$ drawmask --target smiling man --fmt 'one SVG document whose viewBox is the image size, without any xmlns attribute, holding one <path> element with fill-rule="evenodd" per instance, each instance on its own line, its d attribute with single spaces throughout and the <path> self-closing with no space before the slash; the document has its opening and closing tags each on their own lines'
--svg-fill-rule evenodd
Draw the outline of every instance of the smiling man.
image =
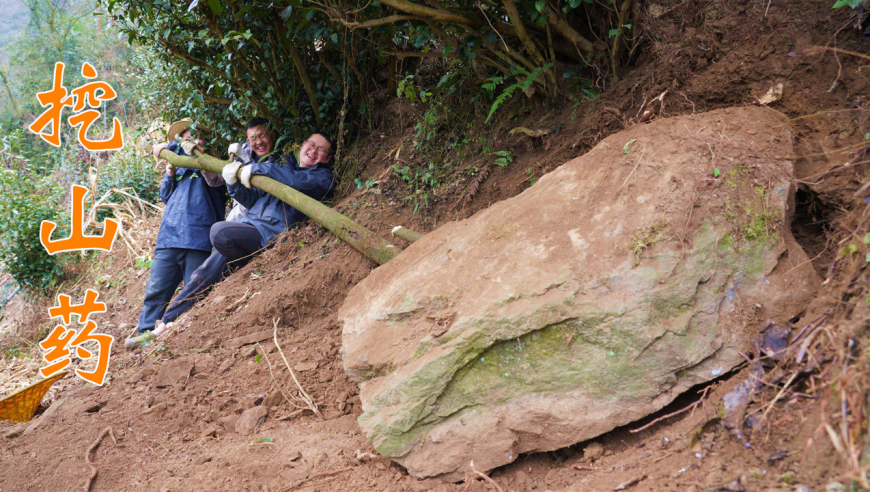
<svg viewBox="0 0 870 492">
<path fill-rule="evenodd" d="M 167 310 L 162 320 L 158 320 L 154 331 L 127 340 L 125 346 L 132 350 L 165 330 L 166 324 L 175 320 L 206 294 L 210 288 L 232 269 L 243 267 L 259 252 L 272 245 L 277 235 L 289 229 L 294 223 L 308 219 L 305 215 L 279 199 L 263 191 L 251 187 L 250 179 L 257 175 L 270 177 L 316 200 L 324 201 L 331 197 L 334 187 L 333 173 L 327 166 L 332 156 L 332 142 L 327 134 L 319 132 L 310 135 L 301 147 L 298 160 L 294 155 L 282 155 L 276 148 L 276 133 L 266 119 L 254 118 L 245 127 L 247 141 L 241 145 L 233 143 L 228 151 L 243 158 L 224 166 L 222 174 L 231 196 L 248 209 L 247 214 L 237 220 L 216 222 L 211 228 L 209 238 L 216 251 L 193 274 Z"/>
<path fill-rule="evenodd" d="M 218 222 L 213 225 L 210 232 L 211 241 L 216 250 L 231 262 L 236 262 L 240 266 L 248 262 L 252 255 L 268 245 L 279 234 L 295 223 L 307 219 L 305 215 L 279 199 L 260 190 L 251 187 L 250 180 L 255 175 L 267 176 L 315 199 L 322 201 L 328 198 L 333 189 L 333 175 L 326 165 L 331 159 L 332 144 L 327 134 L 314 133 L 303 143 L 298 162 L 294 155 L 262 158 L 243 167 L 241 162 L 235 162 L 225 166 L 222 174 L 226 182 L 230 195 L 250 211 L 237 222 Z M 276 156 L 272 151 L 275 143 L 274 133 L 268 125 L 255 119 L 245 127 L 251 150 L 258 156 Z"/>
</svg>

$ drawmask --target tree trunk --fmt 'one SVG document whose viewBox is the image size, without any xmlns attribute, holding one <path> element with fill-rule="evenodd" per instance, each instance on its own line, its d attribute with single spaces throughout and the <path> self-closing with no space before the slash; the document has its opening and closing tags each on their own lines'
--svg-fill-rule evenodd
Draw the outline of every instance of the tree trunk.
<svg viewBox="0 0 870 492">
<path fill-rule="evenodd" d="M 399 254 L 402 250 L 379 236 L 323 204 L 277 181 L 265 176 L 257 175 L 251 178 L 251 185 L 280 199 L 284 202 L 300 211 L 319 224 L 325 227 L 341 239 L 365 255 L 379 264 L 383 264 Z M 196 157 L 180 156 L 168 150 L 163 150 L 159 157 L 167 160 L 174 166 L 207 170 L 219 174 L 229 162 L 195 151 Z"/>
</svg>

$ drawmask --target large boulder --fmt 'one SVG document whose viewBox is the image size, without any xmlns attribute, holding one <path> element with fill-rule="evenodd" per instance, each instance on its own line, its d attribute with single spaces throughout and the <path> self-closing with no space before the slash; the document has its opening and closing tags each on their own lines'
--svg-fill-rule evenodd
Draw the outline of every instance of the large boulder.
<svg viewBox="0 0 870 492">
<path fill-rule="evenodd" d="M 406 467 L 416 477 L 460 478 L 472 459 L 481 471 L 509 463 L 525 452 L 552 450 L 595 437 L 661 409 L 688 388 L 720 376 L 739 364 L 764 319 L 786 321 L 801 312 L 819 282 L 810 263 L 790 232 L 794 192 L 791 138 L 783 116 L 770 109 L 749 107 L 661 120 L 610 136 L 585 155 L 566 163 L 518 196 L 496 204 L 466 220 L 443 225 L 376 270 L 352 290 L 341 309 L 345 371 L 360 384 L 363 411 L 358 421 L 377 450 Z"/>
</svg>

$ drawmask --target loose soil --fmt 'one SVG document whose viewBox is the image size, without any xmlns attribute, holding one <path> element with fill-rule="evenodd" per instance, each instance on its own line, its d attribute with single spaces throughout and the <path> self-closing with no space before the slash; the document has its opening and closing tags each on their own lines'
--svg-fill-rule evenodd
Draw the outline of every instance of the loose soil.
<svg viewBox="0 0 870 492">
<path fill-rule="evenodd" d="M 494 487 L 476 476 L 458 484 L 413 479 L 400 467 L 376 455 L 354 421 L 361 411 L 357 388 L 342 369 L 341 330 L 335 315 L 349 289 L 377 266 L 315 224 L 305 225 L 286 234 L 278 245 L 229 277 L 177 323 L 164 342 L 126 353 L 121 342 L 134 331 L 148 274 L 119 243 L 112 254 L 99 255 L 68 294 L 94 287 L 108 306 L 108 313 L 96 316 L 100 332 L 115 336 L 108 383 L 98 388 L 71 377 L 58 384 L 51 407 L 29 424 L 0 423 L 0 490 L 71 490 L 84 488 L 91 473 L 84 454 L 107 426 L 113 430 L 117 445 L 107 436 L 90 456 L 99 472 L 90 490 L 392 490 L 484 491 Z M 383 117 L 384 124 L 345 155 L 359 164 L 357 175 L 379 181 L 374 187 L 349 193 L 335 207 L 385 238 L 397 223 L 425 233 L 447 220 L 462 219 L 531 185 L 531 181 L 590 148 L 603 137 L 640 122 L 645 108 L 658 118 L 750 103 L 781 82 L 784 96 L 770 106 L 792 119 L 798 192 L 793 230 L 822 278 L 828 278 L 839 247 L 832 235 L 857 205 L 852 193 L 868 179 L 862 166 L 825 173 L 851 159 L 848 149 L 867 134 L 868 81 L 859 70 L 862 60 L 816 48 L 835 43 L 841 48 L 867 54 L 869 40 L 850 26 L 849 9 L 831 10 L 831 2 L 783 1 L 689 2 L 644 3 L 638 31 L 645 44 L 638 64 L 593 102 L 552 107 L 517 97 L 501 110 L 519 117 L 491 129 L 516 156 L 511 165 L 447 182 L 433 192 L 429 207 L 413 213 L 403 181 L 390 173 L 392 167 L 421 157 L 408 150 L 394 152 L 413 132 L 413 118 Z M 488 474 L 504 490 L 704 490 L 738 478 L 747 490 L 791 490 L 802 484 L 818 491 L 846 469 L 823 429 L 830 410 L 815 395 L 826 371 L 823 359 L 821 369 L 769 405 L 780 389 L 764 388 L 749 411 L 767 413 L 768 426 L 750 434 L 751 449 L 719 426 L 716 402 L 749 375 L 744 369 L 705 388 L 694 389 L 656 415 L 587 442 L 554 452 L 528 455 Z M 271 330 L 277 325 L 277 338 L 302 387 L 320 404 L 322 418 L 300 408 L 295 385 L 270 335 L 256 344 L 236 347 L 235 338 Z M 24 326 L 5 339 L 4 348 L 50 327 L 42 305 L 17 315 Z M 829 282 L 802 318 L 791 321 L 799 328 L 839 301 L 838 282 Z M 706 403 L 635 433 L 630 431 L 692 403 L 706 390 Z M 140 247 L 153 248 L 158 217 L 139 225 Z M 512 126 L 553 129 L 561 130 L 539 138 L 506 133 Z M 265 408 L 265 421 L 247 420 L 255 406 Z M 408 110 L 401 102 L 383 105 L 385 112 Z M 646 104 L 667 90 L 663 101 Z"/>
</svg>

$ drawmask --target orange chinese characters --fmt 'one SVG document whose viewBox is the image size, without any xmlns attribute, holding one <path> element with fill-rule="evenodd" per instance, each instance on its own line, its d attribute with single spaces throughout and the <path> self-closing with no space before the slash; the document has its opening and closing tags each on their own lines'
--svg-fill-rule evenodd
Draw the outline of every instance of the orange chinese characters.
<svg viewBox="0 0 870 492">
<path fill-rule="evenodd" d="M 50 255 L 60 252 L 76 251 L 90 249 L 98 249 L 110 252 L 119 225 L 117 220 L 106 218 L 104 222 L 104 231 L 102 236 L 87 236 L 83 235 L 84 221 L 84 197 L 88 190 L 84 187 L 77 185 L 72 185 L 71 210 L 71 234 L 69 238 L 50 241 L 51 234 L 58 225 L 54 222 L 45 220 L 41 222 L 40 233 L 40 241 Z"/>
<path fill-rule="evenodd" d="M 40 347 L 47 352 L 42 357 L 49 365 L 39 370 L 44 377 L 49 377 L 70 365 L 71 348 L 75 348 L 77 356 L 81 359 L 89 359 L 93 356 L 92 352 L 82 346 L 87 342 L 92 341 L 97 343 L 99 351 L 98 361 L 95 370 L 90 372 L 79 370 L 75 371 L 78 376 L 97 385 L 103 385 L 108 367 L 111 350 L 114 339 L 111 335 L 93 333 L 97 326 L 90 318 L 91 313 L 106 312 L 106 305 L 101 302 L 96 302 L 98 292 L 88 289 L 83 304 L 75 305 L 70 305 L 70 297 L 66 295 L 58 295 L 59 306 L 49 308 L 49 316 L 54 317 L 61 317 L 63 324 L 67 325 L 71 323 L 71 314 L 78 314 L 77 323 L 86 325 L 81 331 L 66 328 L 62 325 L 56 326 L 46 339 L 39 343 Z"/>
<path fill-rule="evenodd" d="M 63 85 L 64 63 L 58 62 L 55 66 L 53 85 L 51 90 L 37 94 L 38 99 L 43 107 L 48 107 L 28 128 L 53 146 L 60 147 L 60 119 L 64 107 L 71 106 L 76 114 L 68 118 L 69 125 L 79 126 L 78 139 L 85 148 L 92 151 L 117 150 L 123 148 L 123 136 L 119 119 L 113 118 L 113 136 L 107 140 L 90 140 L 87 135 L 89 128 L 100 115 L 99 111 L 92 109 L 84 111 L 85 107 L 99 108 L 102 102 L 113 100 L 117 94 L 108 83 L 100 81 L 91 82 L 73 90 L 71 96 Z M 88 63 L 83 63 L 81 73 L 87 79 L 97 78 L 96 70 Z M 50 133 L 42 133 L 43 129 L 51 123 Z"/>
</svg>

